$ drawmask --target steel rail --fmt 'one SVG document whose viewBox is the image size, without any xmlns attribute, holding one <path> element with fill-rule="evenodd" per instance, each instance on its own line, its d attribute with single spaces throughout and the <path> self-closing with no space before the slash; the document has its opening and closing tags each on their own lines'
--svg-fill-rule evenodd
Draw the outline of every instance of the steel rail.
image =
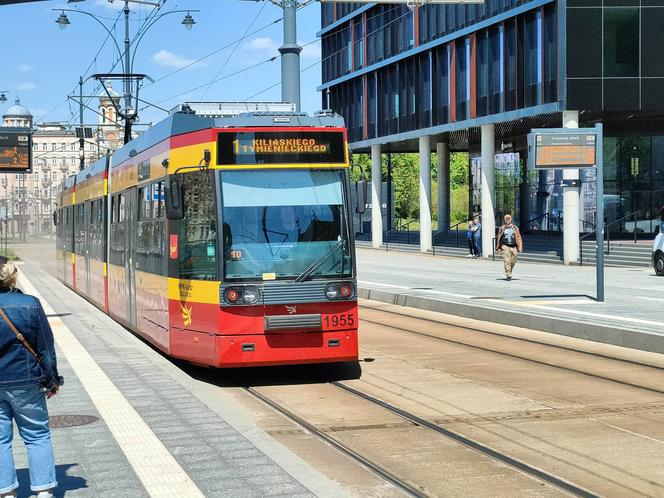
<svg viewBox="0 0 664 498">
<path fill-rule="evenodd" d="M 419 320 L 435 324 L 453 327 L 461 329 L 465 329 L 491 336 L 514 340 L 526 343 L 540 345 L 599 358 L 610 360 L 636 366 L 640 366 L 657 370 L 664 370 L 664 366 L 656 365 L 639 361 L 616 357 L 605 354 L 588 351 L 567 346 L 558 345 L 536 340 L 489 331 L 478 327 L 474 327 L 467 325 L 456 325 L 428 318 L 420 317 L 415 317 L 406 313 L 401 313 L 396 311 L 373 307 L 362 304 L 359 307 L 412 319 Z M 412 333 L 436 339 L 447 340 L 443 338 L 422 332 L 412 331 L 407 331 Z M 551 334 L 553 333 L 532 329 L 537 332 Z M 365 320 L 371 323 L 380 324 L 381 323 L 369 320 Z M 569 336 L 558 336 L 560 337 L 569 338 Z M 392 327 L 392 325 L 381 324 L 387 326 Z M 595 344 L 605 344 L 596 342 Z M 406 329 L 399 329 L 406 331 Z"/>
<path fill-rule="evenodd" d="M 547 483 L 575 496 L 586 498 L 598 498 L 598 496 L 589 491 L 552 474 L 509 456 L 479 442 L 421 418 L 413 414 L 338 381 L 333 381 L 331 384 L 355 396 L 368 401 L 410 422 L 435 432 L 464 446 L 491 458 L 539 480 Z"/>
<path fill-rule="evenodd" d="M 581 375 L 614 383 L 658 394 L 664 394 L 664 389 L 659 389 L 645 386 L 609 377 L 588 372 L 581 370 L 531 358 L 512 353 L 497 350 L 486 347 L 473 344 L 458 340 L 440 337 L 430 334 L 420 332 L 363 318 L 361 321 L 390 328 L 397 330 L 438 340 L 491 353 L 521 360 L 536 364 L 574 373 Z"/>
<path fill-rule="evenodd" d="M 400 478 L 382 466 L 369 460 L 348 446 L 303 419 L 278 403 L 260 393 L 251 387 L 243 386 L 244 390 L 270 407 L 307 431 L 357 462 L 379 477 L 383 479 L 410 496 L 418 498 L 428 498 L 432 495 L 427 494 L 410 483 Z"/>
</svg>

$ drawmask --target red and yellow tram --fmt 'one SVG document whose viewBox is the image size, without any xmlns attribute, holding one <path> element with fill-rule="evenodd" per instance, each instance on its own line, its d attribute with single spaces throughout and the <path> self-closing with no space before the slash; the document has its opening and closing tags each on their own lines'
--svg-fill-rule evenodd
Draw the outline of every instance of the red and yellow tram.
<svg viewBox="0 0 664 498">
<path fill-rule="evenodd" d="M 202 116 L 189 111 L 175 113 L 108 157 L 100 160 L 66 181 L 58 197 L 57 236 L 58 277 L 68 286 L 169 355 L 203 365 L 226 367 L 312 363 L 358 362 L 356 277 L 349 182 L 347 140 L 341 117 L 267 112 L 221 117 Z"/>
</svg>

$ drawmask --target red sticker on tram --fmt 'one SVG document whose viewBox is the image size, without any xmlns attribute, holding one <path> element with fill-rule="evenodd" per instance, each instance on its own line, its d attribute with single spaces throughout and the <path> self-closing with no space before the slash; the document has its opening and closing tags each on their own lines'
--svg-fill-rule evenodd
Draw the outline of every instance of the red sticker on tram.
<svg viewBox="0 0 664 498">
<path fill-rule="evenodd" d="M 172 234 L 170 235 L 169 244 L 169 255 L 170 259 L 178 259 L 178 235 L 176 234 Z"/>
</svg>

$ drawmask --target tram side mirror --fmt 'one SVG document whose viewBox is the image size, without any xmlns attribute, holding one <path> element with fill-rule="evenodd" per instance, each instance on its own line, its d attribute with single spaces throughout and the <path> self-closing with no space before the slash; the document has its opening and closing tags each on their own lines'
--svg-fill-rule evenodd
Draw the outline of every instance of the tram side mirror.
<svg viewBox="0 0 664 498">
<path fill-rule="evenodd" d="M 357 202 L 356 211 L 360 214 L 364 214 L 366 210 L 367 191 L 367 182 L 363 180 L 359 180 L 361 181 L 356 182 L 356 198 Z"/>
<path fill-rule="evenodd" d="M 184 212 L 182 187 L 180 179 L 181 175 L 178 174 L 169 176 L 169 184 L 164 188 L 165 200 L 166 216 L 168 220 L 181 220 L 184 216 Z"/>
<path fill-rule="evenodd" d="M 57 222 L 57 213 L 55 212 L 52 213 L 53 221 L 53 223 L 56 227 L 58 223 Z"/>
</svg>

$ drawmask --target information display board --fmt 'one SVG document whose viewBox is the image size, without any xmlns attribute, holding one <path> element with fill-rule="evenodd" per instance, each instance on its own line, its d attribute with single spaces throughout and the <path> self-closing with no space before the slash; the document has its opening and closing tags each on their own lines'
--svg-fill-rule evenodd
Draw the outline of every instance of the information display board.
<svg viewBox="0 0 664 498">
<path fill-rule="evenodd" d="M 262 165 L 285 164 L 346 164 L 346 145 L 343 131 L 316 131 L 277 129 L 272 130 L 252 131 L 236 131 L 232 130 L 220 132 L 218 136 L 218 165 Z"/>
<path fill-rule="evenodd" d="M 17 128 L 4 128 L 0 127 L 0 173 L 30 173 L 32 170 L 32 136 L 30 130 Z"/>
<path fill-rule="evenodd" d="M 592 133 L 534 133 L 535 169 L 587 168 L 596 166 L 597 160 L 597 153 L 596 148 L 597 144 L 596 135 Z"/>
</svg>

